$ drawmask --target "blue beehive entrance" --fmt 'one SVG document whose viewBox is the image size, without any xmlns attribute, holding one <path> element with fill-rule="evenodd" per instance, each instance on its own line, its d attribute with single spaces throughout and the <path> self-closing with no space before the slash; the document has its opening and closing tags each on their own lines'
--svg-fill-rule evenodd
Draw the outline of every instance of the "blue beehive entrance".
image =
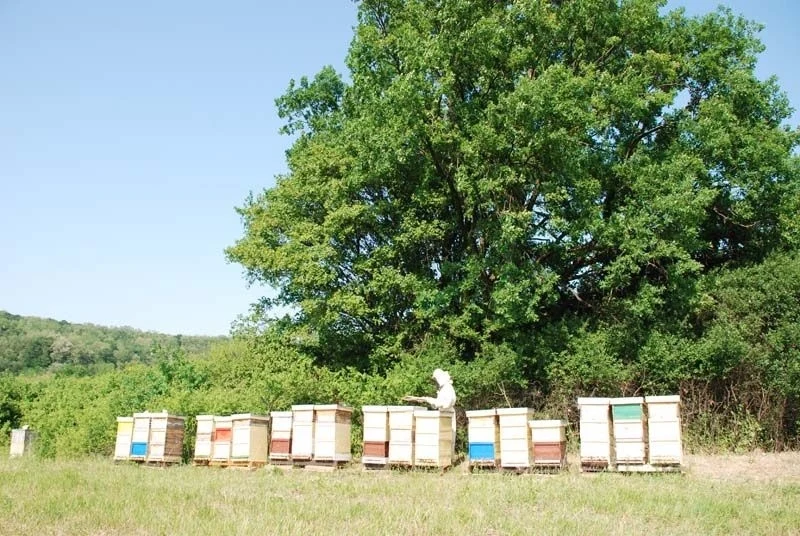
<svg viewBox="0 0 800 536">
<path fill-rule="evenodd" d="M 493 443 L 469 443 L 469 457 L 471 461 L 495 461 L 495 449 Z"/>
<path fill-rule="evenodd" d="M 145 456 L 147 452 L 147 443 L 141 442 L 135 442 L 131 444 L 131 456 Z"/>
</svg>

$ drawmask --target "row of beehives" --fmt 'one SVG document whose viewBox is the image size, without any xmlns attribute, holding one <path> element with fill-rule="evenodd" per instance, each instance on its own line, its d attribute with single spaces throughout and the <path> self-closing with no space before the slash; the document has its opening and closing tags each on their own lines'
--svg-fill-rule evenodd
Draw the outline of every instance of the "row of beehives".
<svg viewBox="0 0 800 536">
<path fill-rule="evenodd" d="M 580 454 L 582 470 L 656 471 L 679 470 L 682 464 L 682 443 L 679 395 L 618 398 L 577 398 L 580 411 Z"/>
</svg>

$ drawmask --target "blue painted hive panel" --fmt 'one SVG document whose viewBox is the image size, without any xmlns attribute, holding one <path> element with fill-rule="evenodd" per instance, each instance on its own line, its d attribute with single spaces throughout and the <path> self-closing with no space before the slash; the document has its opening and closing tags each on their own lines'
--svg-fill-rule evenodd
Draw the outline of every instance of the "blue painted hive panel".
<svg viewBox="0 0 800 536">
<path fill-rule="evenodd" d="M 147 443 L 143 442 L 135 442 L 131 444 L 131 456 L 145 456 L 147 453 Z"/>
<path fill-rule="evenodd" d="M 469 443 L 469 458 L 474 461 L 479 460 L 495 460 L 495 448 L 493 443 Z"/>
</svg>

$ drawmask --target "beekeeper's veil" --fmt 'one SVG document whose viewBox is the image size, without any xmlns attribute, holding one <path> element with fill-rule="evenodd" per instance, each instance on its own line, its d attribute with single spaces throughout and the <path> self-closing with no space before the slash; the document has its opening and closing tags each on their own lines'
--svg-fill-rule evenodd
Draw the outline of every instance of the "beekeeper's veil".
<svg viewBox="0 0 800 536">
<path fill-rule="evenodd" d="M 432 375 L 433 379 L 436 381 L 440 388 L 448 384 L 452 384 L 452 380 L 449 373 L 439 368 L 437 368 Z"/>
</svg>

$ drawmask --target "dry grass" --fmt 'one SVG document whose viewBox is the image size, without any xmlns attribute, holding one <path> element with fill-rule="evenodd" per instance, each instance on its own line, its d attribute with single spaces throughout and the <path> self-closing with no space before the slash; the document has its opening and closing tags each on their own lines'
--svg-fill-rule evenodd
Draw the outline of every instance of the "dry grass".
<svg viewBox="0 0 800 536">
<path fill-rule="evenodd" d="M 0 534 L 236 534 L 318 535 L 323 534 L 511 535 L 516 534 L 680 534 L 800 534 L 800 454 L 710 458 L 694 457 L 687 459 L 688 473 L 681 475 L 580 474 L 574 469 L 558 475 L 536 475 L 466 474 L 460 467 L 442 476 L 428 473 L 362 472 L 358 466 L 331 474 L 267 469 L 247 471 L 186 466 L 156 469 L 99 460 L 66 461 L 0 460 Z"/>
</svg>

